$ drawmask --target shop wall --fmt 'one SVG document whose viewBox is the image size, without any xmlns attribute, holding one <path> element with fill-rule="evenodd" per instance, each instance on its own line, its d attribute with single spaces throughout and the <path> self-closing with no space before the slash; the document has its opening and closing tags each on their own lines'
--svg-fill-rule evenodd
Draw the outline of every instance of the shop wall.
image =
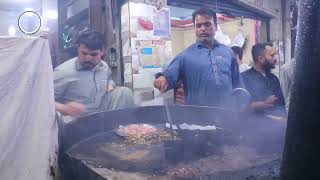
<svg viewBox="0 0 320 180">
<path fill-rule="evenodd" d="M 278 65 L 281 65 L 287 61 L 291 60 L 291 54 L 290 23 L 290 18 L 289 5 L 291 0 L 285 0 L 287 1 L 281 0 L 238 0 L 237 3 L 248 6 L 249 9 L 253 9 L 258 10 L 267 14 L 273 17 L 270 22 L 270 41 L 274 43 L 279 55 Z M 275 74 L 279 74 L 276 71 Z"/>
<path fill-rule="evenodd" d="M 178 53 L 179 53 L 196 41 L 195 33 L 193 28 L 184 28 L 186 29 L 178 28 L 172 28 L 171 30 L 172 48 L 172 53 L 174 58 Z"/>
<path fill-rule="evenodd" d="M 194 43 L 196 40 L 196 38 L 194 28 L 190 28 L 186 30 L 184 34 L 184 46 L 187 47 Z"/>
<path fill-rule="evenodd" d="M 54 15 L 58 15 L 59 14 L 52 14 L 54 10 L 57 13 L 57 0 L 46 0 L 41 3 L 41 7 L 38 3 L 36 7 L 30 6 L 25 6 L 27 7 L 35 9 L 35 13 L 36 11 L 41 17 L 41 23 L 42 23 L 40 31 L 44 30 L 45 31 L 49 30 L 52 31 L 57 31 L 57 17 L 53 17 Z M 0 9 L 0 15 L 1 19 L 0 24 L 0 34 L 1 36 L 5 35 L 9 35 L 8 30 L 9 27 L 12 26 L 16 29 L 16 35 L 19 36 L 24 35 L 20 30 L 18 26 L 18 21 L 19 17 L 25 10 L 22 8 L 18 8 L 15 10 L 1 10 L 1 6 Z"/>
<path fill-rule="evenodd" d="M 171 32 L 172 46 L 172 53 L 173 57 L 174 57 L 185 48 L 184 41 L 184 34 L 185 30 L 180 28 L 171 28 Z"/>
<path fill-rule="evenodd" d="M 132 0 L 121 7 L 121 19 L 122 41 L 122 51 L 124 62 L 124 77 L 125 85 L 133 90 L 134 94 L 135 102 L 140 105 L 154 105 L 163 103 L 164 96 L 160 96 L 159 91 L 153 87 L 154 74 L 160 71 L 169 64 L 172 59 L 172 45 L 170 31 L 170 12 L 168 8 L 166 8 L 166 1 L 153 1 L 147 2 L 140 0 Z M 169 96 L 173 96 L 171 92 Z"/>
<path fill-rule="evenodd" d="M 8 30 L 10 26 L 14 27 L 16 31 L 16 36 L 19 36 L 24 35 L 19 29 L 18 24 L 18 20 L 20 15 L 24 12 L 26 8 L 35 10 L 40 16 L 42 14 L 41 9 L 41 0 L 9 0 L 3 1 L 5 0 L 0 0 L 0 15 L 1 19 L 0 24 L 0 36 L 9 35 Z"/>
<path fill-rule="evenodd" d="M 9 26 L 13 26 L 14 27 L 16 31 L 16 35 L 22 35 L 17 24 L 18 19 L 19 15 L 19 12 L 13 11 L 8 11 L 0 10 L 0 15 L 1 19 L 0 24 L 0 36 L 2 36 L 9 35 L 8 30 Z"/>
<path fill-rule="evenodd" d="M 223 32 L 227 35 L 228 35 L 231 40 L 233 40 L 240 31 L 246 38 L 247 40 L 247 42 L 246 46 L 244 50 L 243 62 L 251 65 L 252 63 L 251 48 L 255 43 L 255 41 L 254 20 L 250 19 L 243 19 L 243 20 L 238 19 L 233 21 L 222 23 L 220 23 L 220 26 Z"/>
</svg>

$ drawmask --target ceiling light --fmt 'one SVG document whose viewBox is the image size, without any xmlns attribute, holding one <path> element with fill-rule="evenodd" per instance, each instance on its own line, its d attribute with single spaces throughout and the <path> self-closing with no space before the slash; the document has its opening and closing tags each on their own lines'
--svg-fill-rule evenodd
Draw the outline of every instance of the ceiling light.
<svg viewBox="0 0 320 180">
<path fill-rule="evenodd" d="M 55 10 L 47 10 L 46 14 L 47 18 L 52 19 L 57 19 L 58 17 L 58 12 Z"/>
<path fill-rule="evenodd" d="M 16 28 L 14 26 L 10 26 L 8 29 L 8 32 L 10 36 L 14 36 L 16 33 Z"/>
</svg>

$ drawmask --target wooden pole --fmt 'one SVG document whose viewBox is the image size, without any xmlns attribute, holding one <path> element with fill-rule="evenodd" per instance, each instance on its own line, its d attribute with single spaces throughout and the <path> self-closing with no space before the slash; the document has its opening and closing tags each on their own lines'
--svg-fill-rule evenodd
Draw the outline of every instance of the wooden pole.
<svg viewBox="0 0 320 180">
<path fill-rule="evenodd" d="M 103 0 L 90 0 L 89 3 L 89 19 L 90 29 L 98 31 L 103 33 L 103 20 L 102 22 L 103 16 L 103 7 L 104 5 Z"/>
</svg>

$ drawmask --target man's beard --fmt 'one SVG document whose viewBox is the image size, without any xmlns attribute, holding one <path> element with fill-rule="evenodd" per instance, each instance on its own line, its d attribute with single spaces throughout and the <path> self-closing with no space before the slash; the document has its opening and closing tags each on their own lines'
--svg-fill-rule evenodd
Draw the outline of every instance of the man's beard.
<svg viewBox="0 0 320 180">
<path fill-rule="evenodd" d="M 93 63 L 89 62 L 81 62 L 81 64 L 83 68 L 83 69 L 90 70 L 94 68 L 95 66 Z"/>
<path fill-rule="evenodd" d="M 273 64 L 265 64 L 263 67 L 266 73 L 267 72 L 271 72 L 271 70 L 275 68 L 275 65 Z"/>
</svg>

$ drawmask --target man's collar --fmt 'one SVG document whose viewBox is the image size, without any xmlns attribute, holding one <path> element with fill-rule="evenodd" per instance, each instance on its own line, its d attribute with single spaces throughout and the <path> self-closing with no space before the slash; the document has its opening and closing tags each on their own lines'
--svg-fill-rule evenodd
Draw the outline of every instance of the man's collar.
<svg viewBox="0 0 320 180">
<path fill-rule="evenodd" d="M 259 74 L 264 77 L 268 77 L 271 73 L 272 75 L 271 71 L 264 71 L 264 73 L 256 70 L 254 66 L 253 68 L 252 68 L 254 72 Z"/>
<path fill-rule="evenodd" d="M 214 41 L 212 43 L 212 49 L 215 47 L 221 46 L 221 43 L 218 41 L 214 39 Z M 196 45 L 199 49 L 203 48 L 207 48 L 207 46 L 202 43 L 197 41 L 196 44 Z"/>
</svg>

